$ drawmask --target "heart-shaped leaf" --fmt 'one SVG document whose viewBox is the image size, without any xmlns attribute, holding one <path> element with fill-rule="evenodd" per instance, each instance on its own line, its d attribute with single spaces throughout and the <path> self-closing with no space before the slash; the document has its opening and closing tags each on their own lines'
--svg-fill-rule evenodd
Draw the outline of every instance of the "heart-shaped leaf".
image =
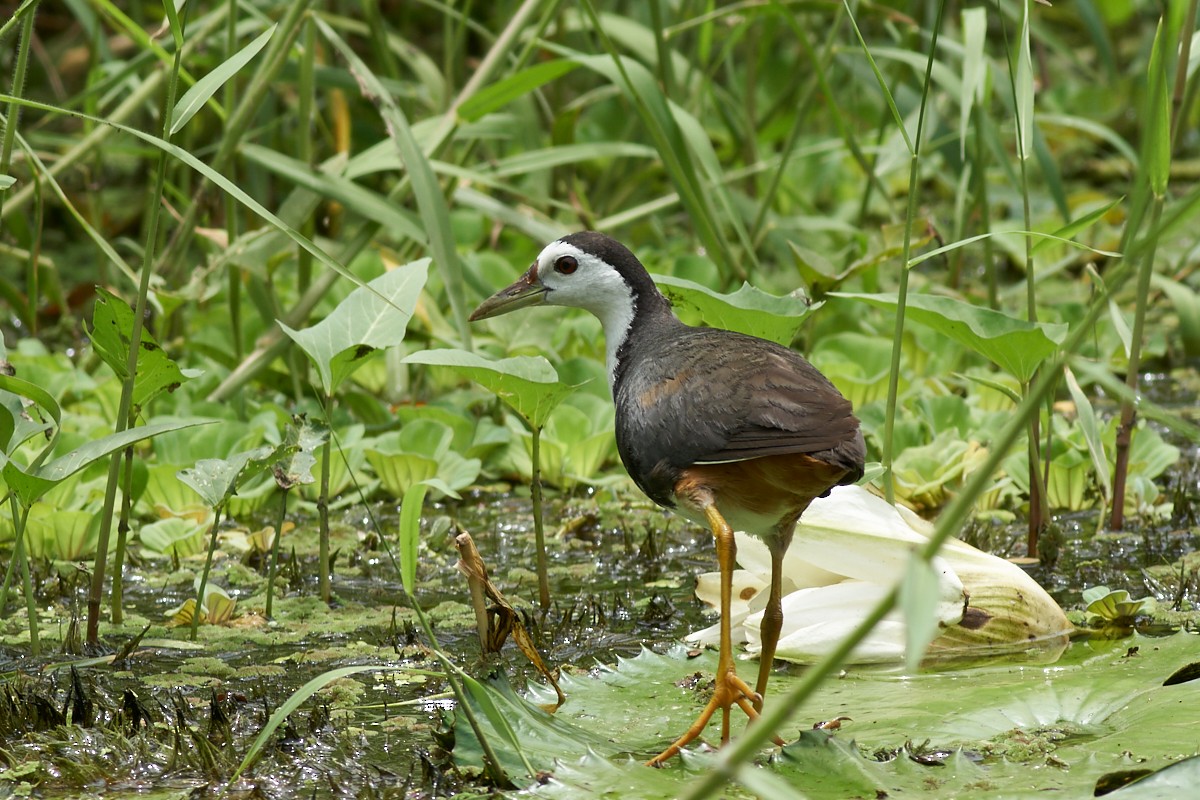
<svg viewBox="0 0 1200 800">
<path fill-rule="evenodd" d="M 426 280 L 430 259 L 424 258 L 393 270 L 356 289 L 322 321 L 299 332 L 279 321 L 281 327 L 304 351 L 316 368 L 324 391 L 331 396 L 348 376 L 378 350 L 398 344 L 403 341 L 407 326 Z"/>
</svg>

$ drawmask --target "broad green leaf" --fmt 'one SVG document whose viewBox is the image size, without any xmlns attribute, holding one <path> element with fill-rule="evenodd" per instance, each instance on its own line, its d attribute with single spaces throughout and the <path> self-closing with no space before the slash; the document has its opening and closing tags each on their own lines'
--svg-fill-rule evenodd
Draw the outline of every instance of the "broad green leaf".
<svg viewBox="0 0 1200 800">
<path fill-rule="evenodd" d="M 180 470 L 177 474 L 179 480 L 196 491 L 210 508 L 222 507 L 237 488 L 239 481 L 249 467 L 261 465 L 263 461 L 271 457 L 273 450 L 269 445 L 235 454 L 226 459 L 204 459 L 197 461 L 193 467 Z"/>
<path fill-rule="evenodd" d="M 18 446 L 36 435 L 52 428 L 53 432 L 39 458 L 49 454 L 57 437 L 61 421 L 61 409 L 52 395 L 36 384 L 0 372 L 0 405 L 3 409 L 4 421 L 0 421 L 0 454 L 13 453 Z M 53 422 L 43 422 L 41 415 L 26 410 L 20 401 L 22 397 L 32 401 L 49 415 Z"/>
<path fill-rule="evenodd" d="M 137 536 L 142 545 L 150 550 L 183 559 L 204 551 L 206 525 L 191 519 L 176 517 L 170 517 L 141 526 Z"/>
<path fill-rule="evenodd" d="M 328 439 L 329 431 L 323 424 L 310 422 L 307 418 L 300 416 L 293 418 L 286 429 L 283 442 L 275 454 L 276 459 L 271 468 L 275 483 L 280 487 L 287 490 L 299 485 L 314 483 L 313 468 L 317 462 L 315 452 Z"/>
<path fill-rule="evenodd" d="M 951 298 L 924 294 L 910 294 L 907 299 L 906 312 L 908 318 L 932 328 L 979 353 L 1024 383 L 1044 361 L 1055 353 L 1067 334 L 1068 325 L 1053 323 L 1034 323 L 1014 318 L 1002 313 Z M 865 302 L 883 308 L 895 308 L 898 300 L 896 294 L 873 294 L 831 293 L 830 296 Z"/>
<path fill-rule="evenodd" d="M 15 450 L 23 440 L 13 441 L 13 435 L 16 430 L 16 419 L 23 417 L 23 409 L 18 398 L 4 391 L 0 396 L 0 454 L 6 454 Z"/>
<path fill-rule="evenodd" d="M 122 381 L 126 378 L 130 340 L 133 323 L 133 312 L 128 304 L 102 287 L 97 287 L 97 297 L 94 308 L 91 333 L 93 345 L 97 353 Z M 133 398 L 134 405 L 142 409 L 156 396 L 164 390 L 171 392 L 195 374 L 184 373 L 159 345 L 147 328 L 143 327 L 139 348 Z"/>
<path fill-rule="evenodd" d="M 141 426 L 85 443 L 60 457 L 42 466 L 30 474 L 10 460 L 4 465 L 3 475 L 8 485 L 17 495 L 23 505 L 30 505 L 61 481 L 97 461 L 135 443 L 166 432 L 212 423 L 208 420 L 185 420 Z"/>
<path fill-rule="evenodd" d="M 1150 598 L 1145 598 L 1138 600 L 1132 600 L 1128 591 L 1123 589 L 1111 590 L 1106 586 L 1095 586 L 1082 591 L 1082 599 L 1087 605 L 1087 611 L 1109 621 L 1134 617 L 1146 604 Z"/>
<path fill-rule="evenodd" d="M 777 296 L 768 294 L 745 282 L 736 292 L 721 294 L 691 281 L 670 276 L 657 275 L 653 278 L 663 293 L 676 305 L 696 309 L 708 325 L 738 331 L 786 345 L 792 342 L 808 314 L 821 304 L 810 304 L 807 298 L 800 296 Z"/>
<path fill-rule="evenodd" d="M 450 447 L 454 434 L 453 429 L 444 423 L 431 419 L 416 419 L 403 426 L 399 432 L 398 444 L 402 452 L 420 453 L 436 459 L 442 456 Z"/>
<path fill-rule="evenodd" d="M 405 363 L 449 367 L 465 378 L 475 381 L 498 396 L 535 428 L 544 427 L 551 412 L 574 387 L 561 382 L 553 366 L 544 357 L 514 357 L 494 361 L 466 351 L 453 349 L 439 349 L 415 352 L 404 359 Z"/>
<path fill-rule="evenodd" d="M 438 473 L 439 464 L 436 459 L 417 453 L 395 452 L 389 453 L 374 449 L 367 449 L 366 458 L 385 490 L 395 497 L 404 498 L 414 486 L 435 478 Z"/>
<path fill-rule="evenodd" d="M 1195 725 L 1188 705 L 1196 683 L 1163 686 L 1164 679 L 1181 665 L 1195 660 L 1196 635 L 1182 633 L 1167 637 L 1075 641 L 1061 658 L 1055 651 L 1017 660 L 986 659 L 945 671 L 932 670 L 901 676 L 887 669 L 852 667 L 820 688 L 779 733 L 789 744 L 752 768 L 772 775 L 770 796 L 834 800 L 850 797 L 966 797 L 988 800 L 1045 796 L 1090 797 L 1100 775 L 1128 767 L 1131 759 L 1154 764 L 1170 763 L 1188 754 L 1179 747 Z M 717 655 L 710 651 L 690 658 L 681 647 L 663 656 L 645 651 L 614 668 L 593 669 L 588 676 L 564 675 L 563 688 L 570 700 L 555 715 L 546 714 L 536 704 L 554 698 L 550 690 L 531 684 L 525 700 L 504 686 L 492 686 L 491 699 L 510 727 L 519 732 L 522 751 L 536 770 L 553 770 L 553 779 L 522 788 L 535 798 L 693 798 L 694 783 L 721 764 L 722 753 L 691 747 L 665 770 L 645 769 L 640 762 L 664 747 L 690 724 L 708 695 Z M 459 765 L 479 765 L 479 747 L 460 713 L 456 717 L 454 758 Z M 490 743 L 514 778 L 524 772 L 517 754 L 486 718 L 481 720 Z M 765 699 L 768 706 L 802 678 L 802 674 L 775 673 Z M 815 722 L 846 716 L 838 732 L 812 730 Z M 720 730 L 719 713 L 703 735 L 715 748 Z M 912 755 L 942 753 L 935 762 L 913 760 Z M 982 764 L 958 752 L 989 754 Z M 870 753 L 895 753 L 896 758 L 872 759 Z M 679 683 L 698 672 L 703 680 Z M 786 784 L 789 794 L 778 794 L 779 782 Z"/>
<path fill-rule="evenodd" d="M 37 502 L 31 507 L 25 532 L 29 557 L 37 559 L 53 559 L 73 561 L 95 554 L 99 531 L 99 517 L 90 511 L 56 508 L 44 502 Z"/>
<path fill-rule="evenodd" d="M 399 522 L 399 552 L 402 581 L 405 591 L 410 597 L 414 596 L 420 531 L 421 512 L 427 489 L 426 483 L 418 483 L 410 488 L 402 500 Z"/>
<path fill-rule="evenodd" d="M 1158 769 L 1148 775 L 1139 778 L 1106 795 L 1112 800 L 1178 800 L 1192 795 L 1200 783 L 1200 756 L 1193 755 Z"/>
<path fill-rule="evenodd" d="M 529 94 L 544 85 L 565 75 L 578 68 L 579 64 L 573 61 L 560 59 L 537 64 L 519 71 L 489 85 L 471 97 L 456 109 L 459 117 L 471 123 L 503 107 L 519 97 Z"/>
<path fill-rule="evenodd" d="M 0 191 L 4 191 L 10 188 L 16 184 L 16 179 L 9 175 L 0 174 Z"/>
<path fill-rule="evenodd" d="M 403 341 L 406 329 L 426 280 L 429 259 L 425 258 L 390 271 L 372 281 L 364 287 L 357 288 L 322 321 L 299 332 L 279 321 L 281 327 L 304 351 L 317 369 L 323 391 L 328 395 L 334 394 L 346 378 L 377 350 L 396 345 Z"/>
<path fill-rule="evenodd" d="M 247 63 L 265 47 L 278 26 L 274 24 L 242 49 L 230 57 L 196 82 L 179 100 L 173 110 L 170 131 L 172 136 L 180 131 L 190 120 L 226 82 L 235 76 Z"/>
<path fill-rule="evenodd" d="M 533 776 L 535 772 L 525 754 L 521 742 L 512 726 L 493 699 L 493 693 L 489 688 L 463 672 L 462 677 L 470 698 L 483 713 L 490 725 L 502 736 L 512 752 L 516 753 L 522 762 L 522 772 L 528 776 Z M 505 769 L 511 774 L 514 770 Z"/>
</svg>

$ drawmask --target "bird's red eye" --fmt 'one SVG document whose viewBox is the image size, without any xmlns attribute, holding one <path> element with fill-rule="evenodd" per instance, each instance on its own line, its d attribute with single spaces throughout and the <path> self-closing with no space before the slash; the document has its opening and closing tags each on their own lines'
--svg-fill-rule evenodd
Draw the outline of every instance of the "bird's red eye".
<svg viewBox="0 0 1200 800">
<path fill-rule="evenodd" d="M 572 274 L 578 269 L 578 263 L 576 258 L 572 256 L 562 256 L 555 261 L 555 270 L 561 274 L 568 275 Z"/>
</svg>

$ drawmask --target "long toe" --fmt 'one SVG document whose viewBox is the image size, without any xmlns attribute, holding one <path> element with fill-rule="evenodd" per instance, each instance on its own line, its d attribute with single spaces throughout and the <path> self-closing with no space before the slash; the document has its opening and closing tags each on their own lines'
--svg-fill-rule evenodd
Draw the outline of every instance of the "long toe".
<svg viewBox="0 0 1200 800">
<path fill-rule="evenodd" d="M 752 704 L 760 696 L 732 670 L 727 670 L 716 682 L 713 694 L 703 710 L 687 731 L 666 749 L 653 758 L 646 762 L 647 766 L 660 767 L 668 760 L 680 752 L 684 747 L 700 737 L 708 723 L 718 710 L 727 718 L 729 710 L 736 706 L 744 712 L 752 722 L 760 716 Z M 728 739 L 728 730 L 723 730 L 723 741 Z"/>
</svg>

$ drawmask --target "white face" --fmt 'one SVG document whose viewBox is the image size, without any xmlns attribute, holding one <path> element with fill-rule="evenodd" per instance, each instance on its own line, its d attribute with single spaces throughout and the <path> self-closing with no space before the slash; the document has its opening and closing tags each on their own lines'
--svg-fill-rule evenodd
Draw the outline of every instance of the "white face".
<svg viewBox="0 0 1200 800">
<path fill-rule="evenodd" d="M 634 315 L 634 302 L 631 288 L 617 270 L 600 258 L 563 241 L 555 241 L 545 247 L 536 260 L 538 280 L 547 288 L 545 304 L 583 308 L 600 319 L 605 335 L 610 384 L 616 364 L 616 353 L 626 335 Z"/>
<path fill-rule="evenodd" d="M 609 317 L 626 310 L 632 313 L 632 297 L 630 288 L 619 273 L 605 261 L 574 246 L 561 241 L 555 241 L 546 246 L 536 259 L 538 279 L 547 289 L 545 300 L 547 304 L 582 308 L 592 312 L 605 324 L 606 335 L 618 334 L 623 331 L 610 331 L 608 327 Z"/>
</svg>

